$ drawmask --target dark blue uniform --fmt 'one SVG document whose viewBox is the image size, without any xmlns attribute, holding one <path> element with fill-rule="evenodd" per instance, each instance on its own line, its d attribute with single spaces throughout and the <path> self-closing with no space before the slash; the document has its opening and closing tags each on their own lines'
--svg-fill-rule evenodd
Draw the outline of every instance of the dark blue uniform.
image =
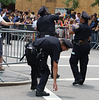
<svg viewBox="0 0 99 100">
<path fill-rule="evenodd" d="M 41 37 L 45 35 L 47 35 L 54 36 L 55 34 L 55 24 L 54 20 L 59 20 L 59 15 L 44 15 L 40 17 L 37 22 L 37 28 L 40 33 L 40 35 Z"/>
<path fill-rule="evenodd" d="M 53 21 L 58 20 L 59 20 L 59 15 L 52 15 L 48 14 L 48 12 L 46 10 L 44 6 L 43 6 L 39 9 L 38 14 L 40 14 L 41 17 L 38 19 L 37 24 L 37 29 L 39 32 L 39 37 L 38 35 L 39 38 L 49 36 L 53 36 L 57 37 L 57 34 L 55 32 L 55 22 Z M 51 77 L 53 77 L 53 69 L 52 71 L 53 67 L 53 61 L 51 58 Z M 59 77 L 59 76 L 60 75 L 56 76 Z M 47 14 L 45 13 L 47 12 Z"/>
<path fill-rule="evenodd" d="M 43 91 L 47 82 L 48 78 L 48 77 L 50 73 L 49 66 L 48 68 L 47 61 L 48 55 L 50 55 L 51 59 L 57 63 L 58 63 L 60 54 L 61 50 L 62 52 L 61 45 L 59 39 L 55 38 L 57 37 L 50 36 L 48 37 L 46 37 L 40 38 L 33 42 L 33 47 L 34 47 L 36 48 L 31 51 L 33 52 L 29 52 L 28 48 L 27 50 L 26 48 L 26 55 L 28 62 L 28 63 L 31 67 L 32 68 L 31 72 L 32 84 L 31 84 L 33 88 L 35 86 L 36 88 L 36 85 L 38 90 L 39 88 L 42 92 Z M 41 70 L 42 74 L 39 84 L 37 86 L 37 70 L 39 68 Z M 40 49 L 42 49 L 43 55 L 38 59 L 37 60 L 37 56 L 39 53 Z"/>
<path fill-rule="evenodd" d="M 70 63 L 71 67 L 75 80 L 74 84 L 78 84 L 82 85 L 85 79 L 87 69 L 88 59 L 88 55 L 90 51 L 90 47 L 89 38 L 91 35 L 91 28 L 89 27 L 87 22 L 80 24 L 78 29 L 74 29 L 73 31 L 75 34 L 75 35 L 73 43 L 73 49 L 71 54 Z M 78 65 L 78 60 L 80 64 L 80 70 L 79 72 Z M 80 82 L 78 81 L 81 80 Z"/>
</svg>

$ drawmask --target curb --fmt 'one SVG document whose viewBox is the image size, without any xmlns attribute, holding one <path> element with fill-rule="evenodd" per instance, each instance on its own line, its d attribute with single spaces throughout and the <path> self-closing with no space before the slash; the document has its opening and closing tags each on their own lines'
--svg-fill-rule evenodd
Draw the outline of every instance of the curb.
<svg viewBox="0 0 99 100">
<path fill-rule="evenodd" d="M 14 82 L 0 82 L 0 86 L 11 86 L 18 85 L 22 85 L 31 83 L 31 80 L 28 80 L 26 81 Z"/>
<path fill-rule="evenodd" d="M 8 86 L 21 85 L 27 84 L 31 83 L 31 80 L 29 76 L 28 75 L 17 72 L 11 71 L 12 70 L 8 70 L 6 71 L 12 72 L 16 74 L 19 74 L 28 78 L 26 81 L 22 81 L 12 82 L 4 82 L 1 78 L 0 86 Z"/>
</svg>

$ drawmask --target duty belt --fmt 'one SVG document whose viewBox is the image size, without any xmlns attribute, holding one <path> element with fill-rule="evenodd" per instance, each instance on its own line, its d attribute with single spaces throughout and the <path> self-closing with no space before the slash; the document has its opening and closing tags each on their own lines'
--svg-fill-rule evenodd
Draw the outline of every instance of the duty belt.
<svg viewBox="0 0 99 100">
<path fill-rule="evenodd" d="M 38 38 L 39 37 L 45 37 L 54 36 L 56 34 L 52 32 L 53 33 L 49 32 L 39 32 Z"/>
<path fill-rule="evenodd" d="M 87 40 L 74 40 L 71 42 L 75 45 L 81 45 L 88 44 L 90 42 Z"/>
</svg>

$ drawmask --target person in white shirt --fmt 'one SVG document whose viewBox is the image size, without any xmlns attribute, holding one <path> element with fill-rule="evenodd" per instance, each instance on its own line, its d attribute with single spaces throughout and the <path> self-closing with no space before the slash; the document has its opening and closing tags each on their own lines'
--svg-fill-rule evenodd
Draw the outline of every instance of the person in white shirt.
<svg viewBox="0 0 99 100">
<path fill-rule="evenodd" d="M 35 16 L 33 21 L 32 28 L 35 30 L 37 30 L 37 17 Z"/>
</svg>

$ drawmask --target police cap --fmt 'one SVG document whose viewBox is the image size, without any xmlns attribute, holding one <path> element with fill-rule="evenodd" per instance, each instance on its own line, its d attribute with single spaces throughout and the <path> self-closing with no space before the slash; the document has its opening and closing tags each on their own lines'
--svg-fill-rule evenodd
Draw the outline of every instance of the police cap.
<svg viewBox="0 0 99 100">
<path fill-rule="evenodd" d="M 73 47 L 72 43 L 68 38 L 68 40 L 64 38 L 62 39 L 61 40 L 63 44 L 64 45 L 68 48 L 72 48 Z"/>
<path fill-rule="evenodd" d="M 39 9 L 38 14 L 40 14 L 45 11 L 46 11 L 45 6 L 43 6 Z"/>
<path fill-rule="evenodd" d="M 86 19 L 90 19 L 90 17 L 87 13 L 83 11 L 81 17 L 82 15 L 82 18 Z"/>
</svg>

